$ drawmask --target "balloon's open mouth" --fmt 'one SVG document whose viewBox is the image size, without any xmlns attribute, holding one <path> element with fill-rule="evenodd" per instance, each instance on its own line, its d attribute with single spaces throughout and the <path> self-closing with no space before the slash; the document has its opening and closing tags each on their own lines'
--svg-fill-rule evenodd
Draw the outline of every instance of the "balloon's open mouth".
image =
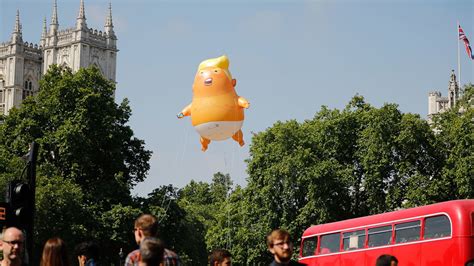
<svg viewBox="0 0 474 266">
<path fill-rule="evenodd" d="M 204 85 L 209 86 L 212 84 L 212 78 L 209 78 L 204 81 Z"/>
</svg>

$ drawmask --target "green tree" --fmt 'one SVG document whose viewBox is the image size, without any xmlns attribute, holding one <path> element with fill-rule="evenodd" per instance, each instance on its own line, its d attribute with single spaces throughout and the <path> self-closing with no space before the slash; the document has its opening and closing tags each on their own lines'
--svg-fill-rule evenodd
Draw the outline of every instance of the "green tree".
<svg viewBox="0 0 474 266">
<path fill-rule="evenodd" d="M 109 212 L 132 203 L 130 189 L 138 182 L 143 181 L 149 168 L 150 151 L 145 150 L 143 141 L 134 137 L 132 129 L 127 125 L 131 112 L 127 99 L 118 106 L 114 100 L 115 85 L 103 77 L 97 68 L 80 69 L 77 73 L 72 73 L 70 69 L 52 66 L 40 81 L 40 89 L 38 95 L 26 99 L 18 109 L 13 108 L 0 126 L 0 151 L 2 156 L 0 168 L 10 172 L 15 165 L 15 159 L 26 153 L 29 144 L 34 140 L 40 144 L 38 159 L 37 218 L 37 240 L 42 241 L 55 230 L 78 241 L 83 239 L 116 234 L 120 232 L 105 232 L 111 228 L 102 217 L 103 213 Z M 112 246 L 127 245 L 122 239 L 106 237 L 99 240 L 105 251 L 110 252 L 105 257 L 117 256 L 118 250 L 113 250 Z M 74 226 L 75 233 L 63 231 L 65 223 Z M 49 214 L 54 209 L 62 210 L 54 215 L 55 219 L 50 219 Z M 71 215 L 72 210 L 66 211 L 70 207 L 77 211 L 77 215 Z M 39 193 L 49 193 L 57 197 L 53 198 Z M 116 225 L 116 229 L 125 229 L 125 225 Z M 42 246 L 41 242 L 35 246 L 41 251 Z M 76 241 L 67 244 L 72 248 Z"/>
<path fill-rule="evenodd" d="M 212 182 L 210 186 L 210 195 L 213 203 L 218 204 L 224 202 L 231 190 L 233 183 L 231 179 L 229 174 L 224 174 L 220 172 L 219 172 L 215 174 L 214 173 L 212 180 Z"/>
<path fill-rule="evenodd" d="M 436 132 L 435 136 L 436 140 L 436 151 L 439 155 L 438 164 L 439 167 L 433 175 L 426 178 L 418 178 L 413 180 L 413 184 L 410 188 L 409 198 L 412 204 L 410 205 L 423 205 L 436 202 L 457 199 L 468 199 L 474 197 L 474 167 L 473 165 L 474 157 L 474 87 L 471 83 L 464 87 L 464 93 L 455 106 L 445 112 L 438 114 L 433 117 L 432 129 Z"/>
<path fill-rule="evenodd" d="M 256 257 L 260 258 L 264 258 L 266 254 L 258 254 L 254 251 L 264 250 L 264 244 L 261 240 L 268 228 L 258 228 L 259 224 L 251 224 L 246 222 L 250 206 L 246 205 L 248 203 L 245 199 L 245 190 L 238 185 L 226 200 L 214 214 L 215 222 L 208 229 L 206 235 L 206 243 L 209 251 L 218 248 L 224 248 L 230 251 L 232 255 L 233 264 L 238 265 L 251 265 L 251 261 L 256 261 Z"/>
<path fill-rule="evenodd" d="M 217 218 L 217 224 L 211 228 L 207 235 L 215 235 L 214 239 L 207 238 L 208 246 L 223 246 L 232 242 L 231 251 L 236 254 L 236 264 L 259 263 L 268 263 L 272 257 L 267 253 L 264 240 L 266 234 L 275 228 L 283 228 L 289 231 L 294 241 L 298 242 L 303 231 L 312 224 L 323 223 L 392 210 L 401 207 L 407 199 L 407 191 L 412 177 L 428 178 L 436 174 L 437 162 L 434 134 L 426 122 L 417 115 L 400 113 L 396 104 L 386 104 L 379 108 L 368 105 L 361 96 L 355 96 L 343 110 L 331 110 L 323 106 L 313 119 L 300 123 L 294 120 L 276 123 L 265 131 L 254 135 L 250 148 L 250 157 L 247 162 L 249 175 L 247 188 L 237 194 L 232 193 Z"/>
<path fill-rule="evenodd" d="M 82 187 L 87 189 L 86 199 L 108 205 L 121 202 L 126 198 L 130 199 L 129 194 L 130 188 L 138 182 L 143 181 L 149 168 L 148 161 L 152 153 L 144 149 L 144 142 L 134 137 L 131 128 L 126 125 L 130 117 L 131 112 L 126 99 L 118 106 L 114 101 L 114 85 L 103 77 L 97 68 L 82 69 L 74 74 L 67 68 L 60 68 L 53 65 L 40 82 L 40 90 L 39 94 L 24 101 L 20 109 L 13 109 L 5 119 L 2 129 L 2 143 L 11 151 L 16 154 L 23 154 L 31 141 L 36 139 L 41 145 L 39 160 L 40 164 L 52 164 L 58 171 L 61 176 L 71 178 Z M 123 194 L 127 197 L 114 197 L 118 194 Z"/>
<path fill-rule="evenodd" d="M 440 146 L 439 148 L 446 159 L 446 163 L 442 170 L 442 179 L 446 185 L 443 190 L 448 199 L 466 199 L 474 197 L 474 167 L 473 165 L 474 159 L 474 88 L 472 83 L 464 88 L 465 92 L 459 103 L 453 108 L 447 112 L 441 114 L 439 120 L 435 120 L 435 126 L 439 131 L 438 138 Z"/>
<path fill-rule="evenodd" d="M 213 236 L 209 234 L 209 229 L 213 227 L 217 222 L 218 216 L 222 214 L 226 205 L 225 202 L 231 190 L 232 185 L 232 181 L 229 174 L 225 174 L 218 172 L 213 175 L 211 184 L 203 182 L 198 182 L 192 181 L 179 191 L 179 204 L 186 212 L 186 219 L 191 227 L 190 227 L 195 240 L 201 244 L 199 245 L 193 244 L 195 251 L 201 254 L 199 261 L 202 265 L 206 264 L 207 259 L 207 255 L 215 246 L 206 245 L 209 237 L 212 238 Z"/>
<path fill-rule="evenodd" d="M 205 265 L 207 260 L 207 255 L 204 238 L 204 226 L 201 220 L 197 220 L 196 217 L 187 213 L 187 209 L 182 207 L 178 197 L 180 194 L 179 190 L 171 185 L 166 186 L 161 186 L 150 193 L 147 198 L 142 199 L 141 209 L 156 216 L 159 222 L 159 236 L 169 248 L 173 250 L 178 254 L 185 265 Z M 198 190 L 190 190 L 186 193 L 191 197 L 195 196 L 194 192 L 200 191 Z M 191 184 L 197 184 L 192 181 Z"/>
<path fill-rule="evenodd" d="M 54 236 L 60 236 L 69 245 L 76 243 L 81 239 L 85 239 L 89 236 L 88 229 L 90 225 L 84 222 L 84 218 L 89 216 L 88 210 L 84 206 L 84 194 L 81 188 L 71 180 L 56 176 L 47 177 L 43 176 L 39 176 L 37 183 L 36 199 L 35 242 L 36 249 L 34 253 L 35 261 L 38 261 L 44 243 L 50 238 Z"/>
<path fill-rule="evenodd" d="M 100 227 L 98 227 L 93 231 L 94 239 L 105 239 L 109 240 L 104 247 L 109 251 L 106 255 L 108 256 L 107 261 L 115 264 L 119 262 L 120 258 L 120 250 L 125 256 L 129 252 L 137 248 L 133 232 L 135 219 L 142 213 L 141 209 L 134 206 L 118 204 L 112 206 L 112 208 L 101 213 L 97 212 L 99 223 Z"/>
</svg>

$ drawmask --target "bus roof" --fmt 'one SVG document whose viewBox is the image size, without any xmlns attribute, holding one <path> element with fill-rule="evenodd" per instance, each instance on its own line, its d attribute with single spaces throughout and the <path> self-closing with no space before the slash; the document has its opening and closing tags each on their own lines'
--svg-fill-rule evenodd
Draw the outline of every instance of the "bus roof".
<svg viewBox="0 0 474 266">
<path fill-rule="evenodd" d="M 340 221 L 312 226 L 305 230 L 303 234 L 303 238 L 309 236 L 325 233 L 340 231 L 344 231 L 352 229 L 357 230 L 357 228 L 372 226 L 379 224 L 388 223 L 394 221 L 400 221 L 412 218 L 434 214 L 446 213 L 452 220 L 453 228 L 462 227 L 469 231 L 470 229 L 470 225 L 458 224 L 462 222 L 462 217 L 466 215 L 474 215 L 474 199 L 470 199 L 468 200 L 456 200 L 443 202 L 424 206 L 400 210 L 374 215 Z M 456 234 L 456 230 L 453 230 L 453 234 Z M 466 219 L 470 222 L 470 217 Z"/>
</svg>

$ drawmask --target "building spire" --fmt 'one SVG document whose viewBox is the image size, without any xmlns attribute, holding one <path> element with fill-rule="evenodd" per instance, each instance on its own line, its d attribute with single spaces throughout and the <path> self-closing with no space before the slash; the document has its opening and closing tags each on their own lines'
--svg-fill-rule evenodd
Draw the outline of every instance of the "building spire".
<svg viewBox="0 0 474 266">
<path fill-rule="evenodd" d="M 84 2 L 85 1 L 81 0 L 80 3 L 80 7 L 79 14 L 77 18 L 79 19 L 80 18 L 85 19 L 85 15 Z"/>
<path fill-rule="evenodd" d="M 79 12 L 76 23 L 76 29 L 80 30 L 83 29 L 87 29 L 86 19 L 85 15 L 84 0 L 81 0 L 80 3 L 80 7 Z"/>
<path fill-rule="evenodd" d="M 448 88 L 448 103 L 450 108 L 453 108 L 456 104 L 459 98 L 459 87 L 457 82 L 456 77 L 454 70 L 452 70 L 452 71 Z"/>
<path fill-rule="evenodd" d="M 43 48 L 45 46 L 46 42 L 47 30 L 46 17 L 44 17 L 43 22 L 43 27 L 41 37 L 40 44 Z"/>
<path fill-rule="evenodd" d="M 41 38 L 44 39 L 46 38 L 47 32 L 47 28 L 46 17 L 44 17 L 43 22 L 43 26 Z"/>
<path fill-rule="evenodd" d="M 16 19 L 14 30 L 15 33 L 20 33 L 21 35 L 22 29 L 21 30 L 20 18 L 19 11 L 17 8 Z"/>
<path fill-rule="evenodd" d="M 110 36 L 115 36 L 115 34 L 113 30 L 112 12 L 112 6 L 110 2 L 109 3 L 109 10 L 108 14 L 106 18 L 105 27 L 105 32 Z"/>
<path fill-rule="evenodd" d="M 112 16 L 112 7 L 110 1 L 109 3 L 109 11 L 108 15 L 106 19 L 106 23 L 105 26 L 113 27 Z"/>
<path fill-rule="evenodd" d="M 53 9 L 52 17 L 51 22 L 50 33 L 54 35 L 55 34 L 56 34 L 58 29 L 59 23 L 58 25 L 57 8 L 57 0 L 54 0 Z"/>
<path fill-rule="evenodd" d="M 20 18 L 19 11 L 17 8 L 16 19 L 14 29 L 12 35 L 12 41 L 13 43 L 22 42 L 22 27 L 20 22 Z"/>
</svg>

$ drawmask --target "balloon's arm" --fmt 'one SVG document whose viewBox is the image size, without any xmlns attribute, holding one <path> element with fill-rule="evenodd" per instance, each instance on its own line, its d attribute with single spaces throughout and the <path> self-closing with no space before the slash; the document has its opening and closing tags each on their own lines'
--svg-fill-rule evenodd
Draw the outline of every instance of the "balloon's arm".
<svg viewBox="0 0 474 266">
<path fill-rule="evenodd" d="M 245 98 L 239 96 L 238 101 L 238 105 L 243 108 L 249 108 L 250 104 Z"/>
<path fill-rule="evenodd" d="M 187 116 L 191 115 L 191 109 L 192 103 L 190 104 L 183 109 L 177 116 L 179 119 L 184 117 Z"/>
</svg>

